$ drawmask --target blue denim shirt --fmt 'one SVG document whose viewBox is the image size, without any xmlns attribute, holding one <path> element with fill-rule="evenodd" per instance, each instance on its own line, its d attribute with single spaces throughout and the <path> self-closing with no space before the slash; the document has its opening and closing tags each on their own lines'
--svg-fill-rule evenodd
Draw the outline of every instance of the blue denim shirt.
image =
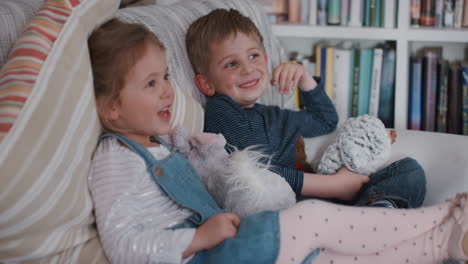
<svg viewBox="0 0 468 264">
<path fill-rule="evenodd" d="M 100 138 L 115 137 L 143 158 L 149 173 L 155 181 L 164 191 L 169 196 L 182 206 L 193 210 L 194 214 L 183 224 L 176 228 L 197 227 L 214 215 L 223 212 L 208 193 L 194 170 L 185 157 L 180 154 L 173 148 L 158 137 L 155 138 L 172 152 L 167 158 L 158 161 L 147 149 L 136 142 L 121 135 L 113 134 L 104 134 Z M 198 252 L 188 262 L 192 264 L 204 263 L 275 263 L 278 255 L 280 243 L 279 222 L 278 211 L 266 211 L 252 216 L 242 221 L 235 237 L 226 240 L 215 248 Z M 319 251 L 315 250 L 310 256 L 315 257 Z M 308 263 L 312 259 L 308 257 Z"/>
</svg>

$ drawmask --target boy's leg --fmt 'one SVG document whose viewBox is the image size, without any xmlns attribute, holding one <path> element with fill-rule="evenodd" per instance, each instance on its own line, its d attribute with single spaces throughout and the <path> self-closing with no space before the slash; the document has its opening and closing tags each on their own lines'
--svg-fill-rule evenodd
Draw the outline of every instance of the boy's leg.
<svg viewBox="0 0 468 264">
<path fill-rule="evenodd" d="M 318 200 L 310 200 L 301 202 L 292 207 L 280 212 L 280 224 L 281 244 L 277 263 L 300 263 L 309 253 L 317 248 L 321 248 L 335 252 L 350 261 L 349 257 L 368 256 L 374 255 L 378 257 L 381 253 L 385 253 L 387 257 L 393 254 L 412 259 L 413 263 L 427 263 L 428 258 L 439 262 L 449 256 L 466 258 L 462 251 L 463 236 L 468 228 L 468 203 L 465 196 L 462 203 L 448 202 L 435 206 L 418 209 L 394 209 L 370 207 L 355 208 L 357 207 L 336 205 Z"/>
<path fill-rule="evenodd" d="M 364 186 L 359 193 L 357 198 L 354 204 L 360 206 L 365 206 L 382 199 L 388 199 L 392 201 L 400 208 L 416 208 L 422 206 L 426 192 L 426 180 L 424 171 L 417 161 L 411 158 L 404 158 L 393 163 L 378 172 L 371 174 L 369 183 Z"/>
</svg>

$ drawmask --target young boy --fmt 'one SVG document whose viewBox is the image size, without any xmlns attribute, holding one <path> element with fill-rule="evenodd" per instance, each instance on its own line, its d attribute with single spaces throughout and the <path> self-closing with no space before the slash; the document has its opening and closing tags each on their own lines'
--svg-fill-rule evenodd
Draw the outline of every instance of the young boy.
<svg viewBox="0 0 468 264">
<path fill-rule="evenodd" d="M 323 82 L 320 78 L 313 78 L 300 64 L 284 63 L 274 69 L 271 81 L 267 67 L 267 57 L 263 44 L 262 36 L 252 21 L 235 10 L 217 9 L 193 22 L 188 30 L 186 40 L 188 53 L 196 74 L 195 82 L 200 91 L 210 97 L 206 107 L 204 132 L 222 133 L 229 144 L 241 149 L 257 144 L 265 154 L 271 155 L 272 170 L 284 177 L 298 196 L 311 196 L 323 198 L 334 198 L 360 204 L 366 204 L 384 199 L 391 205 L 398 203 L 403 207 L 415 207 L 421 205 L 425 190 L 425 180 L 423 171 L 416 161 L 408 158 L 386 168 L 379 176 L 374 177 L 378 182 L 372 180 L 367 188 L 361 188 L 369 181 L 369 177 L 354 173 L 345 168 L 340 169 L 335 175 L 322 175 L 302 172 L 295 169 L 296 151 L 296 143 L 299 136 L 312 137 L 323 135 L 331 132 L 336 128 L 338 117 L 334 106 L 324 91 Z M 280 93 L 287 93 L 292 89 L 299 88 L 305 103 L 305 110 L 300 111 L 285 110 L 275 106 L 268 106 L 256 103 L 266 89 L 269 81 L 278 87 Z M 395 188 L 395 183 L 406 185 L 403 193 L 387 193 L 388 189 Z M 413 177 L 414 184 L 405 182 L 405 171 Z M 396 171 L 401 174 L 401 178 L 388 180 Z M 423 190 L 415 198 L 412 188 Z M 358 200 L 352 201 L 357 196 Z"/>
</svg>

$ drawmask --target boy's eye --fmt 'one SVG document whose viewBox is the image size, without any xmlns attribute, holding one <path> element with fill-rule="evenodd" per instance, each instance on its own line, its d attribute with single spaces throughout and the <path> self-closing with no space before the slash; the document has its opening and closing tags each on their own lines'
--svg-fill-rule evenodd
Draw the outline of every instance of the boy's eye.
<svg viewBox="0 0 468 264">
<path fill-rule="evenodd" d="M 147 86 L 152 87 L 154 87 L 156 83 L 156 81 L 154 80 L 152 80 L 148 82 L 147 85 Z"/>
<path fill-rule="evenodd" d="M 260 56 L 258 55 L 260 54 L 256 53 L 249 56 L 251 57 L 248 58 L 253 59 L 254 59 Z"/>
<path fill-rule="evenodd" d="M 170 73 L 169 75 L 168 73 L 164 75 L 164 80 L 169 80 L 170 78 Z"/>
</svg>

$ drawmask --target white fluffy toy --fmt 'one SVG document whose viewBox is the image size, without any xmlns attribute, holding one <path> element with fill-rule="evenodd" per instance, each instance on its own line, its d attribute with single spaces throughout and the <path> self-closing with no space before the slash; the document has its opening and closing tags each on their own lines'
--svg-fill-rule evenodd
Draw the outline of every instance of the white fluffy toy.
<svg viewBox="0 0 468 264">
<path fill-rule="evenodd" d="M 389 158 L 391 146 L 396 135 L 394 131 L 387 131 L 383 123 L 376 117 L 368 115 L 363 115 L 355 118 L 348 119 L 339 130 L 335 140 L 325 151 L 318 165 L 317 172 L 321 174 L 334 174 L 343 166 L 356 173 L 367 175 L 377 171 Z"/>
<path fill-rule="evenodd" d="M 277 210 L 289 207 L 296 203 L 295 194 L 289 185 L 281 176 L 268 170 L 269 165 L 261 162 L 266 156 L 260 152 L 248 148 L 244 150 L 236 150 L 229 155 L 225 149 L 226 141 L 223 135 L 219 134 L 215 134 L 201 133 L 190 136 L 182 128 L 176 127 L 171 135 L 171 141 L 181 154 L 186 156 L 208 190 L 220 207 L 226 211 L 236 213 L 241 219 L 259 212 L 269 210 Z"/>
</svg>

